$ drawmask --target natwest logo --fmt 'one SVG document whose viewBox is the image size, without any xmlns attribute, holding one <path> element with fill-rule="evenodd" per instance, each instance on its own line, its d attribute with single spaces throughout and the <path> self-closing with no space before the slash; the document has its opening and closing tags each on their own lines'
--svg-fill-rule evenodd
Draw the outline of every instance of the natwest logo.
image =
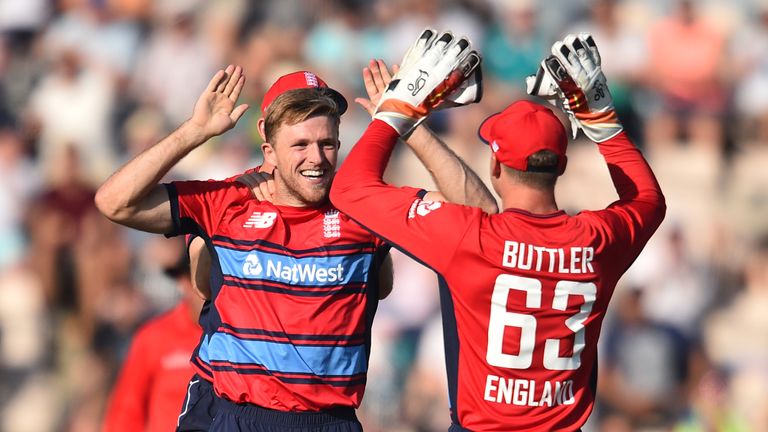
<svg viewBox="0 0 768 432">
<path fill-rule="evenodd" d="M 246 258 L 246 260 L 243 266 L 243 271 L 244 275 L 249 276 L 257 276 L 261 274 L 263 270 L 263 268 L 256 254 L 250 253 Z"/>
<path fill-rule="evenodd" d="M 344 277 L 344 268 L 340 263 L 333 267 L 328 267 L 312 263 L 297 263 L 287 264 L 281 261 L 262 257 L 263 265 L 255 253 L 251 253 L 246 257 L 246 261 L 243 266 L 243 272 L 245 276 L 257 276 L 264 279 L 270 279 L 290 283 L 321 283 L 319 284 L 342 282 Z"/>
</svg>

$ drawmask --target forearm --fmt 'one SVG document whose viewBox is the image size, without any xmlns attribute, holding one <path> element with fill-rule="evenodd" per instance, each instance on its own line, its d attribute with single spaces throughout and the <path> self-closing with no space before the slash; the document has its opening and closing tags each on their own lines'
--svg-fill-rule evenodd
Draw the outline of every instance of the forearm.
<svg viewBox="0 0 768 432">
<path fill-rule="evenodd" d="M 147 231 L 163 233 L 171 231 L 172 223 L 168 197 L 159 185 L 160 181 L 177 162 L 192 150 L 208 139 L 198 128 L 185 123 L 161 141 L 138 155 L 118 170 L 98 189 L 95 199 L 98 209 L 107 217 L 113 221 L 131 227 Z"/>
<path fill-rule="evenodd" d="M 666 203 L 660 187 L 650 167 L 638 149 L 633 144 L 623 132 L 608 140 L 598 144 L 599 150 L 605 159 L 613 182 L 619 197 L 619 201 L 611 205 L 626 209 L 631 218 L 641 227 L 649 228 L 648 232 L 652 232 L 662 221 L 666 211 Z"/>
<path fill-rule="evenodd" d="M 480 208 L 489 213 L 498 213 L 498 208 L 495 198 L 473 170 L 457 155 L 433 132 L 425 126 L 420 126 L 413 133 L 406 142 L 430 173 L 442 194 L 451 202 Z"/>
<path fill-rule="evenodd" d="M 615 187 L 619 196 L 622 201 L 642 200 L 659 204 L 664 204 L 664 199 L 660 187 L 649 165 L 640 152 L 623 132 L 604 142 L 598 144 L 599 151 L 605 159 Z"/>
</svg>

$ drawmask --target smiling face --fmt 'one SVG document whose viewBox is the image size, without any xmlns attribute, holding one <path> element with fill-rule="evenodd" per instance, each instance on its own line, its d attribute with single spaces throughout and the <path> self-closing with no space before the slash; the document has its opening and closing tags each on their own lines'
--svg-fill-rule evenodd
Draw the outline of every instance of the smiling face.
<svg viewBox="0 0 768 432">
<path fill-rule="evenodd" d="M 275 166 L 274 176 L 275 182 L 274 204 L 294 206 L 316 206 L 326 203 L 336 166 L 339 148 L 338 131 L 338 121 L 331 116 L 317 115 L 295 124 L 283 124 L 272 135 L 271 142 L 262 144 L 265 161 Z"/>
</svg>

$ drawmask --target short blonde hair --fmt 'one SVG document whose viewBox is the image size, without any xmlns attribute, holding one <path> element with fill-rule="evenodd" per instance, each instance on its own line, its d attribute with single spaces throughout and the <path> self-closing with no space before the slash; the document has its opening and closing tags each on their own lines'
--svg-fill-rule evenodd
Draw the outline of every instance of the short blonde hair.
<svg viewBox="0 0 768 432">
<path fill-rule="evenodd" d="M 338 129 L 341 114 L 338 104 L 325 88 L 302 88 L 287 91 L 275 98 L 269 106 L 264 123 L 264 131 L 267 142 L 272 143 L 275 134 L 282 124 L 293 125 L 304 121 L 312 117 L 321 116 L 327 116 L 333 118 Z"/>
</svg>

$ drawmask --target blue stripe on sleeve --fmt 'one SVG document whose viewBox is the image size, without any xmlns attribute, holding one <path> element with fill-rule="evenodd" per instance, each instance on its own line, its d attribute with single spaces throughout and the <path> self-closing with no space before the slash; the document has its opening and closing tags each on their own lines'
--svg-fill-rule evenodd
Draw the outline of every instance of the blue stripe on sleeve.
<svg viewBox="0 0 768 432">
<path fill-rule="evenodd" d="M 207 350 L 211 362 L 220 361 L 245 364 L 256 364 L 261 365 L 272 371 L 288 373 L 306 373 L 322 376 L 349 376 L 367 371 L 365 345 L 351 346 L 297 346 L 285 343 L 279 343 L 256 340 L 243 340 L 229 334 L 221 333 L 215 333 L 211 340 Z"/>
</svg>

